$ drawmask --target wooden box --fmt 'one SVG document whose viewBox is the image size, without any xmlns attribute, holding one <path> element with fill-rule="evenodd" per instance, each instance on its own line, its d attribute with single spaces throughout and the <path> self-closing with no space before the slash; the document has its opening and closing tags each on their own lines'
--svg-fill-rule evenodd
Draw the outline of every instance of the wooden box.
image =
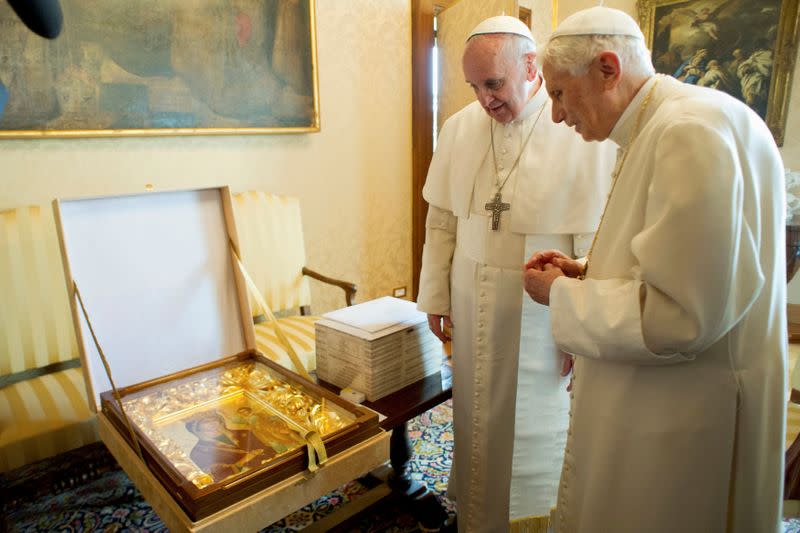
<svg viewBox="0 0 800 533">
<path fill-rule="evenodd" d="M 316 339 L 317 373 L 320 379 L 342 388 L 348 387 L 364 393 L 368 401 L 375 401 L 441 370 L 442 344 L 433 334 L 428 327 L 426 315 L 416 309 L 414 302 L 390 297 L 384 297 L 324 314 L 316 324 Z"/>
<path fill-rule="evenodd" d="M 144 493 L 174 500 L 151 502 L 171 529 L 198 530 L 197 524 L 230 524 L 231 510 L 266 504 L 263 499 L 292 496 L 295 509 L 363 473 L 388 459 L 388 437 L 379 428 L 376 413 L 350 403 L 258 354 L 245 285 L 233 251 L 237 244 L 229 189 L 225 188 L 54 202 L 73 316 L 91 406 L 99 413 L 102 439 Z M 247 528 L 258 529 L 268 525 L 257 520 L 281 518 L 258 511 L 240 515 L 253 517 Z M 336 475 L 314 476 L 337 461 L 344 465 L 332 468 Z"/>
</svg>

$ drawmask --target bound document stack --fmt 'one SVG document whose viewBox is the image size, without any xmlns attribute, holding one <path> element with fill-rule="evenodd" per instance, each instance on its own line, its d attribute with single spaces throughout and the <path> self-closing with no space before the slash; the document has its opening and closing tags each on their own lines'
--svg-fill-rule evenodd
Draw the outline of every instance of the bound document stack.
<svg viewBox="0 0 800 533">
<path fill-rule="evenodd" d="M 316 324 L 316 340 L 317 374 L 319 378 L 342 388 L 348 387 L 363 392 L 369 401 L 374 401 L 383 397 L 440 370 L 442 359 L 442 344 L 429 330 L 425 314 L 417 310 L 413 302 L 390 297 L 384 297 L 324 314 Z"/>
</svg>

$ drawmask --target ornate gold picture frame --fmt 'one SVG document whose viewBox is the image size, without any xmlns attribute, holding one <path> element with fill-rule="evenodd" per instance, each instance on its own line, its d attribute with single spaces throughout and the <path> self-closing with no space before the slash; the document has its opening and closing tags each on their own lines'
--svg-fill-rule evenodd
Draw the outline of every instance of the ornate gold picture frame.
<svg viewBox="0 0 800 533">
<path fill-rule="evenodd" d="M 138 391 L 123 400 L 125 411 L 137 430 L 143 433 L 176 471 L 201 490 L 213 483 L 223 483 L 249 470 L 285 460 L 289 454 L 307 445 L 308 435 L 313 432 L 324 438 L 355 424 L 355 418 L 351 413 L 300 387 L 285 382 L 282 376 L 260 362 L 242 361 L 211 369 Z"/>
<path fill-rule="evenodd" d="M 314 0 L 200 0 L 189 2 L 165 2 L 161 0 L 61 0 L 65 23 L 60 37 L 50 41 L 30 33 L 5 2 L 0 2 L 0 138 L 101 137 L 204 134 L 209 135 L 315 132 L 320 129 Z"/>
<path fill-rule="evenodd" d="M 100 393 L 102 412 L 118 432 L 192 520 L 199 520 L 300 472 L 316 472 L 332 457 L 380 433 L 377 413 L 347 402 L 329 391 L 289 371 L 255 352 L 249 351 L 145 382 Z"/>
<path fill-rule="evenodd" d="M 726 92 L 745 102 L 765 120 L 779 146 L 783 143 L 798 37 L 798 0 L 637 0 L 640 25 L 644 31 L 657 72 L 669 74 L 685 82 L 712 87 Z"/>
</svg>

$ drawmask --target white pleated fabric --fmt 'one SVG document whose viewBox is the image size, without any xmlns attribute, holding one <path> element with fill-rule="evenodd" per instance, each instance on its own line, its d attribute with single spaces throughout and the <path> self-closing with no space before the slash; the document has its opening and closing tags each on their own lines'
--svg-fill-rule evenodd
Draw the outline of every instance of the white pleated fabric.
<svg viewBox="0 0 800 533">
<path fill-rule="evenodd" d="M 569 395 L 566 389 L 569 379 L 560 375 L 562 355 L 556 347 L 550 331 L 550 320 L 548 308 L 538 304 L 524 293 L 522 303 L 515 427 L 515 441 L 513 459 L 513 475 L 511 483 L 510 512 L 512 521 L 532 517 L 549 517 L 551 511 L 555 505 L 564 453 L 569 417 Z M 570 251 L 574 240 L 568 235 L 549 235 L 545 236 L 529 236 L 526 240 L 525 257 L 529 257 L 538 250 L 555 249 Z"/>
<path fill-rule="evenodd" d="M 569 399 L 565 381 L 559 376 L 560 358 L 550 335 L 548 311 L 524 294 L 521 269 L 527 249 L 559 249 L 570 251 L 573 246 L 573 235 L 522 236 L 504 232 L 486 232 L 487 218 L 474 215 L 469 219 L 459 219 L 459 242 L 453 260 L 452 292 L 454 333 L 454 371 L 454 415 L 455 437 L 454 463 L 448 494 L 457 501 L 460 531 L 507 532 L 516 522 L 521 525 L 549 524 L 550 512 L 555 505 L 567 428 Z M 477 242 L 484 242 L 493 253 L 489 256 L 475 257 Z"/>
<path fill-rule="evenodd" d="M 248 191 L 234 195 L 234 210 L 242 260 L 248 272 L 274 313 L 311 304 L 309 282 L 301 272 L 306 260 L 299 201 L 297 198 L 270 194 L 260 191 Z M 251 295 L 250 302 L 254 316 L 262 314 L 255 300 Z"/>
</svg>

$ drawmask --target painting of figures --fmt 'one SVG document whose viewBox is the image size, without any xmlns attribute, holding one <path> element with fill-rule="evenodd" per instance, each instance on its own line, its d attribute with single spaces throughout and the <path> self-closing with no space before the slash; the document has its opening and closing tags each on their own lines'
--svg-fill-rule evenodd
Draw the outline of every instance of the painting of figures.
<svg viewBox="0 0 800 533">
<path fill-rule="evenodd" d="M 657 72 L 669 74 L 686 83 L 714 88 L 725 92 L 743 101 L 768 123 L 775 134 L 781 134 L 785 115 L 780 116 L 784 98 L 788 98 L 788 89 L 794 58 L 785 58 L 779 52 L 794 40 L 797 15 L 797 1 L 774 0 L 639 0 L 638 6 L 642 25 L 651 47 L 653 60 Z"/>
<path fill-rule="evenodd" d="M 306 444 L 299 432 L 300 427 L 289 423 L 265 405 L 253 400 L 248 395 L 238 395 L 233 398 L 219 403 L 212 408 L 193 410 L 189 413 L 160 424 L 158 431 L 160 437 L 168 439 L 189 457 L 199 469 L 211 476 L 214 482 L 218 483 L 236 475 L 268 463 L 282 455 Z"/>
<path fill-rule="evenodd" d="M 95 136 L 217 133 L 261 133 L 319 130 L 313 0 L 61 0 L 65 23 L 61 35 L 50 42 L 28 31 L 5 2 L 0 2 L 0 136 Z"/>
</svg>

